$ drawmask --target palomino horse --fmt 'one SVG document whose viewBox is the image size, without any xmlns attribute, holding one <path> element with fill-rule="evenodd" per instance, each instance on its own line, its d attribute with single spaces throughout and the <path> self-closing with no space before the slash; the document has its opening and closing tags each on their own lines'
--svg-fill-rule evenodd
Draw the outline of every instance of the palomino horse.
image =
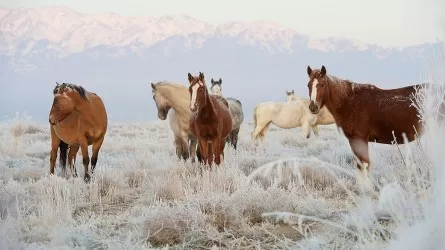
<svg viewBox="0 0 445 250">
<path fill-rule="evenodd" d="M 347 80 L 341 79 L 327 74 L 327 69 L 323 66 L 319 69 L 312 69 L 308 65 L 307 70 L 309 81 L 308 85 L 310 100 L 309 110 L 316 115 L 323 107 L 327 107 L 334 117 L 337 125 L 343 132 L 349 141 L 350 146 L 355 156 L 359 162 L 355 161 L 356 166 L 369 185 L 368 172 L 370 165 L 368 146 L 368 142 L 373 142 L 385 144 L 391 144 L 395 137 L 397 143 L 401 144 L 405 143 L 401 134 L 406 133 L 408 141 L 413 141 L 416 137 L 416 131 L 421 133 L 421 123 L 418 110 L 412 103 L 416 90 L 425 86 L 425 84 L 413 85 L 395 89 L 382 89 L 370 84 L 360 84 Z"/>
<path fill-rule="evenodd" d="M 291 91 L 287 91 L 286 89 L 287 102 L 294 102 L 298 100 L 300 98 L 296 96 L 293 89 Z"/>
<path fill-rule="evenodd" d="M 88 172 L 88 168 L 90 161 L 88 153 L 88 146 L 92 144 L 91 173 L 93 173 L 98 159 L 98 154 L 104 140 L 107 129 L 107 113 L 104 105 L 100 97 L 93 93 L 87 91 L 81 86 L 65 83 L 61 84 L 57 84 L 53 92 L 54 98 L 51 110 L 49 114 L 49 122 L 51 125 L 51 138 L 52 144 L 50 160 L 50 173 L 54 175 L 54 170 L 58 147 L 62 150 L 60 155 L 66 157 L 66 149 L 68 144 L 70 148 L 68 155 L 71 172 L 71 176 L 77 175 L 75 168 L 75 157 L 80 147 L 82 153 L 84 169 L 84 179 L 89 182 L 90 176 Z M 66 158 L 59 161 L 66 163 Z"/>
<path fill-rule="evenodd" d="M 268 128 L 271 123 L 281 128 L 288 129 L 302 126 L 307 139 L 310 137 L 310 131 L 311 127 L 316 136 L 318 136 L 318 129 L 317 125 L 328 125 L 335 122 L 332 116 L 327 109 L 322 109 L 319 113 L 315 115 L 308 110 L 309 100 L 294 96 L 296 97 L 295 101 L 289 102 L 267 102 L 258 104 L 254 110 L 254 119 L 255 127 L 251 135 L 253 144 L 259 136 L 263 143 L 265 139 L 265 134 Z"/>
<path fill-rule="evenodd" d="M 220 166 L 221 160 L 221 154 L 224 159 L 224 151 L 226 140 L 226 138 L 232 130 L 232 119 L 230 114 L 228 102 L 220 96 L 216 95 L 209 95 L 205 82 L 204 74 L 200 71 L 198 76 L 193 76 L 188 72 L 188 80 L 190 84 L 189 89 L 191 98 L 190 101 L 190 111 L 192 111 L 190 119 L 190 128 L 192 132 L 198 139 L 203 163 L 211 166 L 213 162 L 213 157 L 216 164 Z"/>
<path fill-rule="evenodd" d="M 191 133 L 189 124 L 191 111 L 189 110 L 190 95 L 187 87 L 178 84 L 162 81 L 164 82 L 151 83 L 153 99 L 157 107 L 158 113 L 158 118 L 164 121 L 169 113 L 169 121 L 170 127 L 175 137 L 174 142 L 176 149 L 177 158 L 187 160 L 191 155 L 191 161 L 195 162 L 197 140 L 195 136 Z M 169 112 L 170 109 L 174 109 L 170 113 Z"/>
<path fill-rule="evenodd" d="M 231 143 L 231 144 L 234 148 L 236 150 L 238 138 L 240 127 L 244 119 L 244 116 L 241 102 L 237 99 L 229 97 L 228 97 L 224 99 L 226 99 L 228 103 L 229 109 L 231 115 L 232 121 L 232 130 L 227 138 L 227 141 Z M 211 81 L 211 85 L 210 89 L 212 93 L 212 94 L 217 95 L 223 97 L 221 85 L 222 85 L 222 81 L 221 77 L 220 79 L 216 81 L 212 78 Z"/>
</svg>

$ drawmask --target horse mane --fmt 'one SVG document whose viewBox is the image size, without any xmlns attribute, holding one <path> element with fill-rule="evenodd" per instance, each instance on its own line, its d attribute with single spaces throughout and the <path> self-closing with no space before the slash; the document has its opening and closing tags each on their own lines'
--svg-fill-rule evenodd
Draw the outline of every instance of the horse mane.
<svg viewBox="0 0 445 250">
<path fill-rule="evenodd" d="M 172 93 L 181 93 L 184 98 L 180 101 L 184 101 L 188 102 L 190 97 L 189 96 L 189 92 L 187 87 L 181 84 L 168 81 L 163 80 L 165 81 L 160 81 L 153 84 L 156 86 L 156 90 L 159 91 L 160 94 L 165 97 L 170 97 Z M 168 98 L 172 101 L 176 101 L 178 99 L 176 98 Z"/>
<path fill-rule="evenodd" d="M 59 85 L 59 83 L 53 90 L 53 94 L 56 94 L 60 88 L 65 87 L 63 88 L 68 87 L 76 91 L 83 99 L 87 100 L 87 96 L 86 95 L 88 92 L 82 86 L 70 83 L 63 83 Z"/>
</svg>

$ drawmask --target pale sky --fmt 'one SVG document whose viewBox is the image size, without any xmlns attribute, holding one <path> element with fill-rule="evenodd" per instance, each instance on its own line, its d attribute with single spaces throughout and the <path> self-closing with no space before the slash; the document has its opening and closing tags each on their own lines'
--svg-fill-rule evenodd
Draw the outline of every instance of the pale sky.
<svg viewBox="0 0 445 250">
<path fill-rule="evenodd" d="M 445 0 L 288 0 L 277 0 L 273 1 L 257 0 L 160 0 L 156 1 L 150 0 L 0 0 L 0 7 L 29 7 L 64 6 L 84 13 L 95 13 L 112 12 L 124 15 L 137 16 L 158 16 L 176 14 L 185 14 L 204 21 L 215 23 L 238 20 L 266 20 L 273 21 L 315 38 L 334 36 L 357 39 L 366 43 L 373 43 L 388 46 L 400 46 L 416 44 L 427 42 L 433 42 L 442 37 L 445 25 L 441 24 L 444 20 L 442 16 L 445 8 Z"/>
</svg>

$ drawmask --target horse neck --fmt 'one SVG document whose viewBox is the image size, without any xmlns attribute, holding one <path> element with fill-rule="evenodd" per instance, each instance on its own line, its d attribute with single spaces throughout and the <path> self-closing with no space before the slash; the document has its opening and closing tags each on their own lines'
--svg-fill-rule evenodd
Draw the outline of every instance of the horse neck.
<svg viewBox="0 0 445 250">
<path fill-rule="evenodd" d="M 78 100 L 75 100 L 75 111 L 77 111 L 81 117 L 90 122 L 94 124 L 96 124 L 96 123 L 98 116 L 94 114 L 93 109 L 94 108 L 92 108 L 94 104 L 91 102 L 94 101 L 90 98 L 90 94 L 88 92 L 87 95 L 87 100 L 85 100 L 80 97 L 76 98 Z"/>
<path fill-rule="evenodd" d="M 214 115 L 215 113 L 214 106 L 213 108 L 213 103 L 211 102 L 209 92 L 208 94 L 207 88 L 204 92 L 203 104 L 199 105 L 200 109 L 198 113 L 199 115 L 200 116 L 206 118 Z"/>
<path fill-rule="evenodd" d="M 324 93 L 324 101 L 326 106 L 330 110 L 335 110 L 341 108 L 343 105 L 344 101 L 350 93 L 350 88 L 349 83 L 344 81 L 335 79 L 334 81 L 331 77 L 328 77 L 327 85 L 328 89 Z"/>
<path fill-rule="evenodd" d="M 222 89 L 218 90 L 220 91 L 214 91 L 212 88 L 211 90 L 212 94 L 214 95 L 223 96 L 222 93 Z"/>
<path fill-rule="evenodd" d="M 165 93 L 163 98 L 167 98 L 169 104 L 171 108 L 173 108 L 177 113 L 182 114 L 187 114 L 188 111 L 189 113 L 188 100 L 189 102 L 188 90 L 184 90 L 184 96 L 178 94 L 178 96 L 174 96 L 173 92 L 174 93 L 181 93 L 181 90 L 166 90 L 170 92 L 169 93 Z"/>
</svg>

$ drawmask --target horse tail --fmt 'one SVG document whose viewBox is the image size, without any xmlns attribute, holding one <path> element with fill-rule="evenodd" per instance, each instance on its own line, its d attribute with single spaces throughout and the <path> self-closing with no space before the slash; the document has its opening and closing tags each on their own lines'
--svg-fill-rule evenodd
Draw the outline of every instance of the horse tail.
<svg viewBox="0 0 445 250">
<path fill-rule="evenodd" d="M 59 155 L 59 162 L 62 167 L 65 167 L 67 162 L 68 148 L 68 144 L 60 140 L 59 147 L 60 152 Z"/>
<path fill-rule="evenodd" d="M 254 123 L 254 127 L 258 126 L 257 125 L 257 110 L 259 105 L 257 105 L 254 109 L 254 115 L 253 113 Z"/>
</svg>

